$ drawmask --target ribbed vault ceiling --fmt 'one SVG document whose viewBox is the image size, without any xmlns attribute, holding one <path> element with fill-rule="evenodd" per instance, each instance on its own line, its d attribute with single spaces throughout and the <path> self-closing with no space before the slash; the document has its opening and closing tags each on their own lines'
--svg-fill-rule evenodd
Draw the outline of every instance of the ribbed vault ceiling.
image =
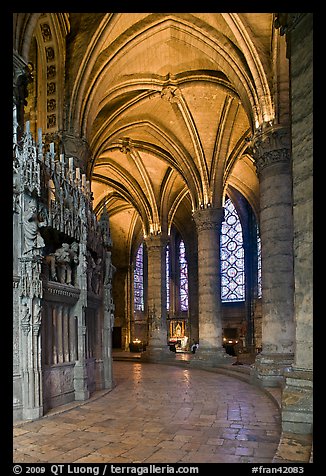
<svg viewBox="0 0 326 476">
<path fill-rule="evenodd" d="M 69 32 L 67 39 L 66 95 L 69 100 L 67 106 L 67 130 L 87 139 L 93 160 L 88 165 L 88 173 L 91 178 L 95 209 L 100 213 L 103 206 L 107 206 L 112 222 L 130 244 L 137 233 L 168 232 L 173 222 L 186 225 L 195 209 L 208 206 L 220 206 L 229 185 L 240 191 L 257 211 L 258 207 L 258 182 L 252 160 L 247 149 L 248 141 L 255 127 L 274 118 L 271 96 L 273 84 L 270 61 L 272 44 L 273 13 L 167 13 L 65 13 L 65 22 L 69 17 Z"/>
<path fill-rule="evenodd" d="M 76 74 L 71 86 L 72 98 L 69 119 L 81 128 L 91 147 L 94 162 L 90 165 L 95 208 L 99 209 L 106 203 L 111 214 L 121 214 L 125 228 L 136 222 L 134 212 L 141 218 L 143 232 L 168 231 L 181 202 L 188 201 L 190 210 L 209 204 L 220 207 L 228 182 L 243 192 L 253 205 L 257 197 L 257 180 L 250 156 L 245 154 L 247 146 L 246 138 L 250 136 L 254 123 L 272 112 L 268 107 L 268 73 L 265 62 L 271 44 L 272 14 L 164 14 L 127 13 L 103 15 L 91 37 L 79 33 L 74 46 L 85 52 L 75 66 Z M 83 26 L 83 21 L 79 20 L 79 31 Z M 90 19 L 84 26 L 90 28 Z M 128 208 L 133 211 L 126 217 Z"/>
</svg>

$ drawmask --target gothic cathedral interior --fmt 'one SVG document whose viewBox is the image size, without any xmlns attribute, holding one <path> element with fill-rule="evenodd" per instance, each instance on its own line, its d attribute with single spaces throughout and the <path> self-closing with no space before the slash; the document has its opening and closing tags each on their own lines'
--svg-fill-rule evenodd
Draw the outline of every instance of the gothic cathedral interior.
<svg viewBox="0 0 326 476">
<path fill-rule="evenodd" d="M 252 385 L 282 388 L 281 418 L 283 431 L 307 434 L 312 432 L 313 321 L 312 242 L 312 13 L 57 13 L 13 13 L 13 408 L 14 420 L 34 420 L 43 417 L 49 410 L 73 401 L 87 401 L 95 391 L 112 388 L 112 351 L 141 352 L 141 361 L 160 363 L 188 354 L 191 366 L 204 369 L 232 365 L 240 355 L 250 358 Z"/>
</svg>

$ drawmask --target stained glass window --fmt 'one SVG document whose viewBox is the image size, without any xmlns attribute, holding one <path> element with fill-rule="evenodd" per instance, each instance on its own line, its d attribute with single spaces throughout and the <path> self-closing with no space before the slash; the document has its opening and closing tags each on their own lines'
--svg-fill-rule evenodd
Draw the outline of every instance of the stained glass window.
<svg viewBox="0 0 326 476">
<path fill-rule="evenodd" d="M 167 301 L 166 302 L 167 306 L 167 310 L 169 310 L 170 304 L 170 288 L 169 284 L 170 282 L 169 264 L 170 260 L 170 254 L 169 245 L 167 245 L 166 248 L 166 297 Z"/>
<path fill-rule="evenodd" d="M 179 247 L 179 255 L 180 277 L 180 311 L 188 311 L 188 267 L 186 258 L 185 247 L 183 240 L 181 240 Z"/>
<path fill-rule="evenodd" d="M 224 202 L 225 213 L 224 220 L 222 224 L 221 235 L 220 253 L 221 261 L 221 298 L 222 302 L 232 302 L 245 300 L 245 283 L 244 260 L 244 253 L 242 228 L 238 214 L 231 200 L 229 198 Z"/>
<path fill-rule="evenodd" d="M 144 291 L 143 268 L 143 244 L 141 244 L 138 249 L 136 256 L 135 264 L 134 269 L 134 311 L 144 311 Z"/>
<path fill-rule="evenodd" d="M 257 224 L 257 257 L 258 265 L 257 276 L 258 294 L 258 298 L 261 298 L 262 296 L 262 291 L 261 272 L 261 240 L 259 232 L 259 228 Z"/>
</svg>

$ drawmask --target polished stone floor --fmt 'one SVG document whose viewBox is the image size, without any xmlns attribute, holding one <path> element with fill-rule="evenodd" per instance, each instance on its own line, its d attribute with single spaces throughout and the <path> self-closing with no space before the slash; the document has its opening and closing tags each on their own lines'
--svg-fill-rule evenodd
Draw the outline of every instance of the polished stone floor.
<svg viewBox="0 0 326 476">
<path fill-rule="evenodd" d="M 14 463 L 36 463 L 40 462 L 59 463 L 207 463 L 270 463 L 275 455 L 281 435 L 279 408 L 273 400 L 260 389 L 241 380 L 225 375 L 204 370 L 167 365 L 126 361 L 113 361 L 115 387 L 110 391 L 96 392 L 88 402 L 76 402 L 57 408 L 39 420 L 30 422 L 19 422 L 14 425 Z"/>
</svg>

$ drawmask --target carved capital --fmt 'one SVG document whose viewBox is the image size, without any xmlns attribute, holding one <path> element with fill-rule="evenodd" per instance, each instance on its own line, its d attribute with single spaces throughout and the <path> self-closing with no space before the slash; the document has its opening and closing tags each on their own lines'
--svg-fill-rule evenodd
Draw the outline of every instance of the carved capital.
<svg viewBox="0 0 326 476">
<path fill-rule="evenodd" d="M 290 164 L 290 136 L 288 128 L 276 128 L 271 126 L 260 132 L 254 136 L 251 149 L 255 162 L 258 175 L 267 167 L 281 162 Z"/>
<path fill-rule="evenodd" d="M 145 238 L 145 241 L 148 252 L 149 251 L 161 250 L 162 249 L 166 246 L 167 242 L 167 238 L 164 236 L 160 234 L 150 234 L 149 236 Z"/>
<path fill-rule="evenodd" d="M 212 208 L 198 209 L 193 213 L 193 217 L 197 228 L 197 232 L 199 233 L 205 230 L 214 230 L 219 232 L 224 216 L 224 208 Z"/>
</svg>

